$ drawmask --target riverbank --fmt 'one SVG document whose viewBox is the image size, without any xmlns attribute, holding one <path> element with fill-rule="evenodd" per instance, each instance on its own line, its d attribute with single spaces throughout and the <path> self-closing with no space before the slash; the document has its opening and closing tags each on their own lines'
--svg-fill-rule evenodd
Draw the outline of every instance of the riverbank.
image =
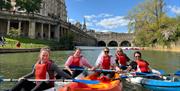
<svg viewBox="0 0 180 91">
<path fill-rule="evenodd" d="M 30 52 L 39 52 L 41 48 L 0 48 L 0 54 L 3 53 L 17 53 Z M 63 51 L 68 50 L 70 49 L 62 48 L 51 48 L 51 51 Z"/>
<path fill-rule="evenodd" d="M 168 48 L 156 47 L 144 47 L 144 50 L 150 50 L 159 51 L 163 51 L 176 52 L 180 52 L 180 47 Z"/>
</svg>

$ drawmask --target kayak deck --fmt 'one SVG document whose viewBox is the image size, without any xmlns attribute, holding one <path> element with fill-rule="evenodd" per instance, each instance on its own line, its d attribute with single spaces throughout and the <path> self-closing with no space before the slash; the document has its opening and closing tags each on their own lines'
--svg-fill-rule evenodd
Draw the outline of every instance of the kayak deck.
<svg viewBox="0 0 180 91">
<path fill-rule="evenodd" d="M 101 82 L 97 84 L 86 84 L 74 82 L 72 82 L 69 84 L 68 84 L 61 88 L 59 88 L 59 91 L 122 91 L 122 85 L 120 80 L 116 80 L 112 81 L 109 79 L 105 77 L 97 77 L 97 74 L 94 74 L 90 75 L 86 77 L 82 78 L 85 80 L 98 80 Z M 115 74 L 114 78 L 119 78 L 119 74 Z"/>
<path fill-rule="evenodd" d="M 125 80 L 133 84 L 139 84 L 143 87 L 150 90 L 157 91 L 180 91 L 180 79 L 174 80 L 169 79 L 169 80 L 162 78 L 160 79 L 144 78 L 142 77 L 136 77 L 132 78 L 129 78 Z M 172 78 L 174 77 L 170 77 L 168 78 Z M 165 77 L 167 78 L 169 76 Z"/>
</svg>

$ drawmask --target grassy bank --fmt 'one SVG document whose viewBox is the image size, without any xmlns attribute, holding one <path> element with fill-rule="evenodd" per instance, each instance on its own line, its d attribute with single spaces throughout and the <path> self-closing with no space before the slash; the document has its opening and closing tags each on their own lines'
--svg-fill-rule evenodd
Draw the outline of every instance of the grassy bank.
<svg viewBox="0 0 180 91">
<path fill-rule="evenodd" d="M 20 48 L 38 48 L 45 47 L 56 48 L 60 46 L 58 42 L 57 41 L 49 40 L 44 40 L 36 39 L 22 38 L 13 38 L 7 37 L 5 38 L 6 42 L 5 40 L 5 45 L 4 46 L 0 46 L 0 48 L 17 48 L 16 45 L 18 41 L 19 41 L 21 45 Z"/>
</svg>

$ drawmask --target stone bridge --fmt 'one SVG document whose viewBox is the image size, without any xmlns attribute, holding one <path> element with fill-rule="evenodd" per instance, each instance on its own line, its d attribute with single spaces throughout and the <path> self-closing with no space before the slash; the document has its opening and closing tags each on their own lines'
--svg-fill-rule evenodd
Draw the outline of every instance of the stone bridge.
<svg viewBox="0 0 180 91">
<path fill-rule="evenodd" d="M 115 47 L 128 47 L 133 46 L 133 41 L 132 43 L 133 39 L 133 34 L 131 33 L 121 33 L 107 32 L 95 32 L 89 31 L 88 34 L 90 34 L 90 35 L 95 37 L 96 38 L 98 42 L 97 43 L 98 46 L 102 46 Z"/>
</svg>

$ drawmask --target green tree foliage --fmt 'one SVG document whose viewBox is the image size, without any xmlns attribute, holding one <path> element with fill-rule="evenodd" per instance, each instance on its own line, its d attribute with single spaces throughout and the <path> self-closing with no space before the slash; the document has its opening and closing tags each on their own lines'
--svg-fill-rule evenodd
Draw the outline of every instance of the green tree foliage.
<svg viewBox="0 0 180 91">
<path fill-rule="evenodd" d="M 21 7 L 18 9 L 23 10 L 25 10 L 29 13 L 35 13 L 39 12 L 40 8 L 41 8 L 41 4 L 42 0 L 16 0 L 16 4 L 17 2 L 16 6 Z"/>
<path fill-rule="evenodd" d="M 61 37 L 59 41 L 61 46 L 61 48 L 72 49 L 73 49 L 74 45 L 73 41 L 74 39 L 74 35 L 70 33 L 68 35 L 64 36 Z"/>
<path fill-rule="evenodd" d="M 0 9 L 1 11 L 3 7 L 4 9 L 5 1 L 4 0 L 0 0 Z"/>
<path fill-rule="evenodd" d="M 12 38 L 16 38 L 20 35 L 17 35 L 21 32 L 20 31 L 19 29 L 11 28 L 8 34 L 9 37 Z"/>
<path fill-rule="evenodd" d="M 10 2 L 6 1 L 5 3 L 5 0 L 0 0 L 0 10 L 4 9 L 9 10 L 13 7 L 11 5 Z"/>
<path fill-rule="evenodd" d="M 128 16 L 126 17 L 131 20 L 130 21 L 128 25 L 129 29 L 129 31 L 134 31 L 135 35 L 134 41 L 135 45 L 140 46 L 153 46 L 156 44 L 165 46 L 169 46 L 171 42 L 175 42 L 178 38 L 179 34 L 176 33 L 179 33 L 179 29 L 178 27 L 180 23 L 177 22 L 179 22 L 177 18 L 171 18 L 166 15 L 165 9 L 165 5 L 164 0 L 144 0 L 146 1 L 140 4 L 131 11 L 130 11 Z"/>
</svg>

